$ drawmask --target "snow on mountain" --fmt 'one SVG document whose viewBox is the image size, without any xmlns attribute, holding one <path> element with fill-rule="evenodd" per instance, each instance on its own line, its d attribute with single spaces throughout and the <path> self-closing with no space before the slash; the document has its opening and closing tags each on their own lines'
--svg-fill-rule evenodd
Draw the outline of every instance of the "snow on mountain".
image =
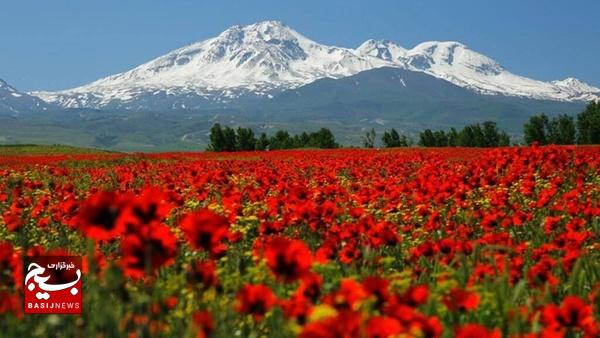
<svg viewBox="0 0 600 338">
<path fill-rule="evenodd" d="M 17 116 L 23 113 L 41 110 L 45 110 L 48 108 L 48 104 L 36 97 L 20 92 L 16 89 L 8 84 L 4 80 L 0 79 L 0 115 L 7 113 L 13 116 Z"/>
<path fill-rule="evenodd" d="M 388 40 L 375 40 L 371 39 L 364 42 L 357 50 L 360 54 L 364 55 L 368 55 L 374 57 L 390 62 L 395 63 L 405 58 L 408 51 L 407 50 Z"/>
<path fill-rule="evenodd" d="M 573 77 L 570 77 L 563 80 L 558 80 L 550 82 L 556 86 L 566 91 L 572 92 L 574 97 L 579 97 L 579 100 L 585 100 L 587 101 L 596 99 L 597 100 L 600 96 L 600 88 L 594 87 Z"/>
<path fill-rule="evenodd" d="M 323 77 L 340 78 L 373 68 L 388 65 L 385 61 L 372 57 L 363 56 L 351 49 L 321 45 L 303 36 L 287 26 L 277 21 L 267 21 L 247 26 L 233 26 L 216 37 L 178 49 L 129 71 L 104 78 L 84 86 L 59 92 L 38 92 L 34 94 L 48 101 L 59 103 L 67 107 L 87 106 L 100 107 L 116 100 L 124 102 L 135 100 L 138 95 L 150 92 L 164 91 L 169 95 L 195 94 L 210 99 L 234 98 L 249 93 L 260 96 L 269 95 L 272 91 L 297 87 Z"/>
<path fill-rule="evenodd" d="M 378 42 L 370 40 L 357 49 L 363 54 L 377 56 L 383 59 L 393 62 L 396 66 L 410 70 L 423 72 L 484 94 L 492 95 L 499 94 L 511 96 L 568 101 L 594 99 L 600 97 L 596 95 L 593 87 L 584 84 L 575 79 L 568 83 L 546 82 L 531 79 L 513 74 L 505 69 L 497 62 L 486 56 L 471 50 L 461 43 L 455 42 L 442 42 L 434 41 L 421 43 L 411 50 L 407 50 L 388 41 L 382 41 Z"/>
<path fill-rule="evenodd" d="M 575 79 L 568 79 L 550 83 L 531 79 L 512 74 L 495 61 L 456 42 L 426 42 L 408 50 L 388 40 L 368 40 L 355 50 L 351 49 L 322 45 L 307 38 L 278 21 L 266 21 L 246 26 L 233 26 L 216 37 L 178 49 L 126 72 L 107 77 L 77 88 L 56 92 L 37 92 L 31 93 L 46 101 L 56 103 L 64 107 L 85 107 L 100 108 L 107 107 L 144 108 L 144 104 L 154 101 L 166 100 L 175 108 L 190 107 L 198 98 L 211 102 L 223 102 L 242 97 L 268 97 L 284 90 L 298 87 L 324 77 L 338 78 L 345 77 L 364 71 L 385 66 L 423 72 L 483 94 L 513 96 L 566 101 L 600 99 L 599 90 Z"/>
</svg>

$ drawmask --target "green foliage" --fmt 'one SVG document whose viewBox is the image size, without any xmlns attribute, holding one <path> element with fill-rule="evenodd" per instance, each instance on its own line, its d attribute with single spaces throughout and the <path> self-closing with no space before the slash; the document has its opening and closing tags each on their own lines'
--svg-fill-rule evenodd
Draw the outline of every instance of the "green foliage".
<svg viewBox="0 0 600 338">
<path fill-rule="evenodd" d="M 429 147 L 434 147 L 435 145 L 435 138 L 432 131 L 429 129 L 427 129 L 420 133 L 419 138 L 419 144 L 420 146 Z"/>
<path fill-rule="evenodd" d="M 366 148 L 374 148 L 374 145 L 376 137 L 376 133 L 373 127 L 370 131 L 366 132 L 364 136 L 362 137 L 363 141 L 363 146 Z"/>
<path fill-rule="evenodd" d="M 500 138 L 500 134 L 496 123 L 491 121 L 485 121 L 483 124 L 483 139 L 484 147 L 494 147 L 498 145 L 499 143 Z"/>
<path fill-rule="evenodd" d="M 383 145 L 387 148 L 400 147 L 405 147 L 409 146 L 409 142 L 408 138 L 404 135 L 399 135 L 397 131 L 396 130 L 392 128 L 391 131 L 385 131 L 382 137 L 382 141 Z"/>
<path fill-rule="evenodd" d="M 234 129 L 233 129 L 229 127 L 225 127 L 223 130 L 223 139 L 224 137 L 223 151 L 228 151 L 230 152 L 238 150 L 236 146 L 237 140 L 237 136 Z"/>
<path fill-rule="evenodd" d="M 459 134 L 457 130 L 453 127 L 452 127 L 448 133 L 447 135 L 448 141 L 448 146 L 453 147 L 458 146 L 459 144 Z"/>
<path fill-rule="evenodd" d="M 600 144 L 600 102 L 590 102 L 584 111 L 577 115 L 577 121 L 571 116 L 564 114 L 550 119 L 544 114 L 530 117 L 529 122 L 524 125 L 524 139 L 527 144 L 531 144 L 536 142 L 542 145 L 551 144 L 565 145 L 568 144 Z"/>
<path fill-rule="evenodd" d="M 224 149 L 224 137 L 222 129 L 219 123 L 215 123 L 212 127 L 210 131 L 210 143 L 208 147 L 208 150 L 215 151 L 223 151 Z"/>
<path fill-rule="evenodd" d="M 456 146 L 469 147 L 490 147 L 507 146 L 510 142 L 510 137 L 504 132 L 499 131 L 496 123 L 491 121 L 485 121 L 482 125 L 478 124 L 466 125 L 459 133 L 454 127 L 447 132 L 441 130 L 435 131 L 427 129 L 420 133 L 419 138 L 419 145 L 426 147 L 452 147 Z"/>
<path fill-rule="evenodd" d="M 256 150 L 260 150 L 263 151 L 268 149 L 270 142 L 268 136 L 264 132 L 260 134 L 260 135 L 256 142 L 256 147 L 255 145 Z"/>
<path fill-rule="evenodd" d="M 317 132 L 309 134 L 307 138 L 303 138 L 303 142 L 304 140 L 308 141 L 308 146 L 313 147 L 328 149 L 337 148 L 338 146 L 335 140 L 333 133 L 329 129 L 325 128 L 320 128 Z M 306 132 L 301 135 L 306 136 Z"/>
<path fill-rule="evenodd" d="M 323 128 L 309 134 L 305 132 L 298 135 L 291 136 L 287 130 L 278 130 L 270 139 L 265 132 L 261 133 L 258 139 L 255 136 L 254 131 L 250 128 L 239 127 L 235 130 L 229 127 L 222 128 L 218 123 L 211 128 L 210 139 L 210 143 L 208 150 L 217 152 L 222 151 L 242 151 L 265 150 L 302 148 L 312 147 L 315 148 L 330 149 L 339 147 L 331 130 Z"/>
<path fill-rule="evenodd" d="M 547 133 L 547 140 L 549 144 L 560 144 L 558 145 L 574 144 L 576 140 L 576 130 L 575 123 L 573 117 L 566 115 L 561 115 L 551 120 L 547 121 L 546 129 Z"/>
<path fill-rule="evenodd" d="M 245 151 L 250 151 L 255 150 L 257 141 L 253 132 L 252 129 L 239 127 L 237 130 L 236 141 L 236 150 Z"/>
<path fill-rule="evenodd" d="M 600 144 L 600 102 L 590 102 L 584 111 L 577 116 L 577 121 L 578 135 L 577 139 L 579 144 Z"/>
<path fill-rule="evenodd" d="M 531 144 L 535 142 L 542 144 L 547 144 L 546 131 L 546 125 L 548 125 L 548 117 L 544 114 L 530 117 L 529 122 L 524 125 L 524 139 L 527 144 Z"/>
<path fill-rule="evenodd" d="M 293 142 L 288 132 L 284 130 L 279 130 L 271 137 L 270 142 L 269 149 L 273 150 L 278 149 L 291 149 L 293 146 Z"/>
<path fill-rule="evenodd" d="M 17 144 L 13 145 L 0 145 L 0 156 L 25 155 L 48 155 L 67 154 L 71 155 L 78 154 L 96 154 L 109 153 L 106 151 L 97 149 L 77 147 L 62 145 L 45 145 L 23 144 Z"/>
</svg>

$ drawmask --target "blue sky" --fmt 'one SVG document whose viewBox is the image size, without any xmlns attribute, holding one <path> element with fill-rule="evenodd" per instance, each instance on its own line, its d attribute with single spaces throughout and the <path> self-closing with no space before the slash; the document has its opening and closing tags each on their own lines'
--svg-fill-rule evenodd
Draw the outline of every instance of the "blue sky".
<svg viewBox="0 0 600 338">
<path fill-rule="evenodd" d="M 0 77 L 22 90 L 61 89 L 77 86 L 108 75 L 126 70 L 181 46 L 214 36 L 234 24 L 246 24 L 269 19 L 280 20 L 316 42 L 354 48 L 368 38 L 390 39 L 408 48 L 426 40 L 456 40 L 495 59 L 512 72 L 542 80 L 550 80 L 573 76 L 600 87 L 600 0 L 505 0 L 501 1 L 481 0 L 348 1 L 336 0 L 271 1 L 113 0 L 20 0 L 4 2 L 0 8 Z"/>
</svg>

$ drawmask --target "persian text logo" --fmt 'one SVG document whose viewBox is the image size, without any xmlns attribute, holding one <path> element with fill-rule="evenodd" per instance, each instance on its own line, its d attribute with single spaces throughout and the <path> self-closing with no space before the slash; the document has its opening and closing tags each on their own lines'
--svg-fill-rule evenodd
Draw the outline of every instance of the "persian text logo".
<svg viewBox="0 0 600 338">
<path fill-rule="evenodd" d="M 34 256 L 36 257 L 25 257 L 24 302 L 24 310 L 25 314 L 80 314 L 82 311 L 82 260 L 81 256 Z"/>
</svg>

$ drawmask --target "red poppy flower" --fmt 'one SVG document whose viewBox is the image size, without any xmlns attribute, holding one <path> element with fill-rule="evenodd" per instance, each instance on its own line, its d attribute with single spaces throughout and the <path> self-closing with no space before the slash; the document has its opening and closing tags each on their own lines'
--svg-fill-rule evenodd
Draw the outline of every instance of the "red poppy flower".
<svg viewBox="0 0 600 338">
<path fill-rule="evenodd" d="M 123 211 L 118 220 L 122 224 L 118 225 L 125 228 L 127 232 L 135 232 L 137 228 L 154 223 L 160 223 L 167 217 L 172 207 L 167 200 L 167 196 L 161 189 L 155 188 L 145 188 L 139 195 L 132 199 L 127 208 Z"/>
<path fill-rule="evenodd" d="M 329 317 L 322 320 L 306 324 L 299 336 L 301 338 L 330 338 L 332 337 L 347 338 L 361 337 L 361 317 L 360 313 L 349 311 L 342 311 L 335 316 Z"/>
<path fill-rule="evenodd" d="M 375 297 L 376 301 L 376 306 L 380 307 L 387 302 L 390 297 L 389 288 L 389 281 L 383 278 L 371 276 L 364 279 L 362 284 L 366 292 Z"/>
<path fill-rule="evenodd" d="M 23 212 L 22 208 L 19 207 L 13 204 L 9 208 L 4 211 L 3 216 L 3 220 L 7 227 L 9 231 L 15 231 L 23 225 L 22 216 Z"/>
<path fill-rule="evenodd" d="M 22 265 L 20 259 L 18 255 L 14 250 L 12 246 L 9 242 L 0 242 L 0 286 L 15 286 L 19 289 L 22 283 Z"/>
<path fill-rule="evenodd" d="M 352 244 L 346 244 L 339 252 L 339 261 L 344 264 L 350 264 L 354 262 L 362 257 L 362 254 L 361 250 L 356 247 L 356 245 Z"/>
<path fill-rule="evenodd" d="M 202 249 L 208 251 L 214 257 L 221 257 L 225 252 L 228 246 L 223 242 L 229 237 L 229 222 L 226 218 L 207 209 L 203 209 L 187 215 L 181 223 L 181 228 L 185 234 L 190 244 L 196 249 Z"/>
<path fill-rule="evenodd" d="M 367 298 L 369 294 L 367 293 L 362 284 L 352 279 L 345 279 L 341 281 L 341 282 L 338 290 L 324 297 L 324 302 L 333 306 L 337 309 L 341 309 L 342 310 L 347 309 L 354 310 L 359 302 Z"/>
<path fill-rule="evenodd" d="M 423 338 L 437 338 L 441 337 L 443 332 L 443 328 L 441 323 L 438 317 L 432 316 L 433 317 L 419 318 L 411 324 L 411 327 L 416 328 L 421 331 Z"/>
<path fill-rule="evenodd" d="M 21 306 L 22 302 L 18 294 L 12 294 L 5 291 L 0 291 L 0 314 L 11 313 L 18 318 L 22 317 L 22 311 Z"/>
<path fill-rule="evenodd" d="M 155 224 L 139 229 L 137 233 L 126 235 L 121 242 L 121 249 L 122 255 L 121 262 L 125 275 L 129 276 L 135 279 L 141 278 L 148 274 L 153 274 L 159 268 L 173 263 L 176 253 L 176 238 L 167 226 L 160 224 Z"/>
<path fill-rule="evenodd" d="M 313 272 L 310 272 L 304 276 L 297 290 L 297 294 L 301 295 L 301 296 L 314 302 L 318 299 L 321 293 L 322 278 L 320 275 Z"/>
<path fill-rule="evenodd" d="M 193 321 L 197 328 L 197 338 L 205 338 L 210 337 L 210 335 L 214 329 L 214 321 L 211 313 L 207 311 L 197 311 L 192 315 Z"/>
<path fill-rule="evenodd" d="M 283 311 L 285 318 L 290 319 L 295 319 L 298 324 L 303 325 L 310 314 L 313 308 L 312 304 L 304 297 L 299 294 L 295 294 L 294 296 L 287 300 L 280 301 L 280 305 Z"/>
<path fill-rule="evenodd" d="M 281 237 L 276 237 L 268 242 L 264 250 L 264 255 L 268 266 L 275 275 L 287 282 L 291 282 L 296 280 L 307 274 L 311 266 L 312 260 L 312 256 L 310 251 L 303 241 L 290 239 Z"/>
<path fill-rule="evenodd" d="M 247 284 L 242 287 L 236 296 L 237 302 L 236 310 L 241 313 L 252 315 L 255 320 L 262 320 L 265 313 L 277 303 L 277 298 L 270 288 L 262 284 L 251 285 L 253 284 Z"/>
<path fill-rule="evenodd" d="M 456 288 L 451 290 L 450 290 L 449 294 L 444 297 L 443 301 L 447 308 L 452 311 L 470 311 L 478 307 L 479 301 L 479 295 L 475 292 L 471 292 L 461 289 Z"/>
<path fill-rule="evenodd" d="M 412 307 L 416 307 L 423 304 L 427 301 L 429 294 L 429 290 L 427 285 L 416 285 L 411 287 L 401 296 L 402 302 Z"/>
<path fill-rule="evenodd" d="M 394 336 L 399 334 L 403 332 L 403 328 L 399 321 L 393 318 L 389 317 L 377 316 L 369 319 L 366 330 L 367 332 L 367 337 L 372 338 L 385 338 Z"/>
<path fill-rule="evenodd" d="M 542 320 L 548 327 L 559 331 L 562 328 L 578 328 L 584 331 L 586 336 L 593 337 L 600 333 L 600 328 L 594 317 L 592 306 L 587 304 L 582 300 L 575 296 L 568 296 L 563 299 L 560 307 L 552 304 L 546 305 L 542 311 Z"/>
<path fill-rule="evenodd" d="M 467 324 L 463 326 L 456 329 L 456 338 L 502 338 L 501 333 L 499 329 L 489 329 L 486 327 L 479 324 Z"/>
<path fill-rule="evenodd" d="M 216 272 L 216 266 L 213 260 L 209 260 L 207 261 L 200 261 L 195 263 L 188 269 L 187 276 L 188 281 L 193 284 L 201 283 L 204 288 L 208 288 L 216 286 L 218 283 Z"/>
<path fill-rule="evenodd" d="M 114 192 L 99 192 L 92 195 L 83 202 L 80 207 L 77 219 L 81 230 L 86 237 L 97 240 L 107 240 L 112 239 L 124 232 L 125 228 L 123 223 L 118 221 L 119 216 L 130 201 L 128 196 Z"/>
</svg>

